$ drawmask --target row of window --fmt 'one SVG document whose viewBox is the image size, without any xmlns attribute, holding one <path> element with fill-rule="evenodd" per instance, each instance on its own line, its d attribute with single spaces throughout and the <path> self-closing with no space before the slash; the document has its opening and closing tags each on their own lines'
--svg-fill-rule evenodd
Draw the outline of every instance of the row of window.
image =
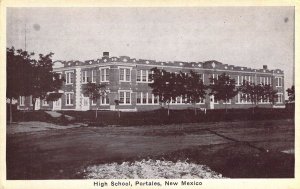
<svg viewBox="0 0 300 189">
<path fill-rule="evenodd" d="M 250 99 L 246 97 L 248 96 L 247 95 L 239 94 L 237 96 L 237 103 L 242 104 L 250 104 L 252 103 Z M 283 103 L 283 95 L 282 93 L 278 93 L 277 96 L 276 101 L 275 99 L 275 103 Z M 267 99 L 262 99 L 258 102 L 261 103 L 270 103 L 270 101 L 267 97 Z"/>
<path fill-rule="evenodd" d="M 159 104 L 159 98 L 150 93 L 147 93 L 137 92 L 136 101 L 137 105 L 142 105 Z M 120 91 L 119 94 L 119 103 L 123 105 L 130 105 L 131 103 L 131 92 L 129 91 Z M 191 103 L 187 98 L 179 97 L 171 99 L 170 105 L 171 104 L 187 104 Z M 74 93 L 66 93 L 65 96 L 65 105 L 70 106 L 74 105 Z M 238 94 L 236 99 L 238 104 L 251 104 L 251 100 L 247 99 L 247 95 L 242 96 L 242 94 Z M 107 94 L 105 95 L 100 97 L 100 104 L 103 105 L 109 105 L 110 102 Z M 276 103 L 283 103 L 283 94 L 279 93 L 278 92 L 278 96 L 276 100 Z M 19 102 L 20 106 L 25 106 L 25 96 L 20 96 Z M 42 106 L 49 106 L 48 102 L 46 100 L 42 100 Z M 260 100 L 260 103 L 270 103 L 269 99 L 264 99 L 266 100 Z M 205 103 L 205 99 L 200 99 L 200 101 L 196 104 L 203 104 Z M 212 97 L 212 102 L 215 104 L 220 103 L 213 98 Z M 92 100 L 92 105 L 97 105 L 97 100 Z M 231 99 L 230 99 L 225 103 L 229 104 L 231 103 Z M 30 105 L 32 105 L 32 99 L 30 95 Z M 84 101 L 84 103 L 86 103 L 89 101 Z M 87 105 L 89 104 L 83 104 L 83 105 Z"/>
<path fill-rule="evenodd" d="M 19 105 L 21 106 L 25 106 L 25 96 L 20 96 L 19 99 Z M 42 106 L 48 106 L 49 104 L 46 100 L 42 100 Z M 30 106 L 34 105 L 32 103 L 32 96 L 29 96 L 29 102 Z"/>
<path fill-rule="evenodd" d="M 250 82 L 254 83 L 259 81 L 259 83 L 264 84 L 272 84 L 272 78 L 270 77 L 258 77 L 256 82 L 255 80 L 255 76 L 249 76 L 251 75 L 246 76 L 242 75 L 242 76 L 238 75 L 237 77 L 237 81 L 236 82 L 238 86 L 241 85 L 244 80 Z M 87 70 L 83 71 L 82 70 L 81 77 L 82 75 L 81 81 L 82 83 L 86 83 L 91 82 L 95 83 L 98 76 L 97 75 L 97 70 L 91 70 L 91 77 L 89 74 Z M 149 70 L 137 70 L 137 74 L 136 81 L 142 83 L 148 83 L 152 82 L 150 77 L 149 77 L 151 73 L 150 72 Z M 124 68 L 120 67 L 119 70 L 119 80 L 122 82 L 131 82 L 131 68 Z M 100 68 L 100 82 L 108 82 L 109 80 L 109 68 L 104 67 L 106 68 Z M 73 84 L 74 72 L 72 71 L 67 71 L 65 72 L 66 76 L 66 84 Z M 276 87 L 282 87 L 283 83 L 283 78 L 281 77 L 275 77 Z M 218 80 L 218 74 L 211 74 L 210 76 L 213 78 L 217 78 Z M 204 74 L 200 74 L 200 80 L 201 78 L 204 83 Z"/>
</svg>

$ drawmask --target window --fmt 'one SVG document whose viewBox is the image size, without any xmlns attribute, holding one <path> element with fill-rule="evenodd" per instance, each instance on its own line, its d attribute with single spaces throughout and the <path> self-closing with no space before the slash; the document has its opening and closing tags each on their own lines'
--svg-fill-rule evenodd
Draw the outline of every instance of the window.
<svg viewBox="0 0 300 189">
<path fill-rule="evenodd" d="M 48 106 L 49 105 L 47 101 L 48 100 L 42 100 L 42 106 Z"/>
<path fill-rule="evenodd" d="M 92 104 L 93 106 L 97 105 L 97 99 L 92 99 Z"/>
<path fill-rule="evenodd" d="M 228 101 L 224 101 L 224 104 L 231 104 L 231 99 L 226 100 Z"/>
<path fill-rule="evenodd" d="M 145 93 L 143 93 L 142 103 L 145 104 L 147 104 L 147 94 Z"/>
<path fill-rule="evenodd" d="M 243 76 L 241 76 L 240 81 L 240 85 L 242 85 L 244 83 L 245 77 Z"/>
<path fill-rule="evenodd" d="M 169 103 L 173 104 L 176 103 L 176 98 L 171 98 L 171 102 Z"/>
<path fill-rule="evenodd" d="M 137 70 L 137 80 L 135 81 L 140 82 L 141 80 L 141 70 Z"/>
<path fill-rule="evenodd" d="M 130 68 L 122 68 L 118 69 L 120 70 L 120 81 L 126 82 L 130 82 L 131 81 L 130 77 L 131 79 L 131 72 Z"/>
<path fill-rule="evenodd" d="M 151 71 L 151 74 L 147 74 L 149 75 L 148 76 L 148 82 L 150 82 L 150 83 L 154 81 L 152 80 L 151 75 L 152 74 L 154 74 L 154 71 Z"/>
<path fill-rule="evenodd" d="M 176 97 L 176 103 L 179 104 L 181 103 L 181 97 Z"/>
<path fill-rule="evenodd" d="M 123 105 L 127 104 L 131 104 L 131 92 L 127 91 L 120 91 L 119 94 L 119 98 L 120 104 L 124 104 Z"/>
<path fill-rule="evenodd" d="M 276 94 L 278 95 L 277 98 L 277 102 L 275 103 L 283 103 L 283 94 L 281 93 Z"/>
<path fill-rule="evenodd" d="M 157 96 L 152 95 L 154 98 L 154 104 L 158 104 L 159 102 L 159 97 Z"/>
<path fill-rule="evenodd" d="M 66 84 L 73 84 L 73 71 L 68 71 L 70 72 L 66 72 Z"/>
<path fill-rule="evenodd" d="M 143 104 L 147 105 L 158 104 L 158 97 L 156 97 L 152 94 L 149 93 L 137 92 L 136 100 L 137 100 L 136 102 L 138 105 Z"/>
<path fill-rule="evenodd" d="M 62 79 L 62 72 L 55 72 L 58 74 L 58 78 L 61 79 Z"/>
<path fill-rule="evenodd" d="M 126 75 L 126 81 L 130 81 L 130 69 L 125 69 Z"/>
<path fill-rule="evenodd" d="M 251 83 L 251 76 L 248 76 L 248 82 Z"/>
<path fill-rule="evenodd" d="M 142 70 L 142 81 L 145 82 L 147 81 L 147 71 L 146 70 Z"/>
<path fill-rule="evenodd" d="M 19 97 L 20 99 L 20 103 L 19 101 L 20 106 L 24 106 L 25 104 L 25 96 L 21 96 Z"/>
<path fill-rule="evenodd" d="M 137 73 L 137 82 L 141 82 L 145 83 L 152 82 L 151 77 L 148 70 L 138 70 Z M 153 71 L 152 72 L 153 74 Z"/>
<path fill-rule="evenodd" d="M 263 85 L 267 84 L 267 78 L 265 77 L 260 77 L 260 84 L 264 84 Z"/>
<path fill-rule="evenodd" d="M 213 96 L 213 100 L 214 104 L 218 104 L 219 103 Z"/>
<path fill-rule="evenodd" d="M 109 80 L 109 68 L 101 68 L 100 71 L 100 81 L 103 82 L 108 82 Z"/>
<path fill-rule="evenodd" d="M 214 79 L 214 74 L 212 74 L 210 78 Z M 214 80 L 213 80 L 209 83 L 214 84 Z"/>
<path fill-rule="evenodd" d="M 106 93 L 102 96 L 101 97 L 101 104 L 104 105 L 109 105 L 109 97 L 107 93 Z"/>
<path fill-rule="evenodd" d="M 152 103 L 153 99 L 152 101 L 153 95 L 148 93 L 147 96 L 148 94 L 148 104 L 152 104 Z"/>
<path fill-rule="evenodd" d="M 97 70 L 92 70 L 92 83 L 96 83 L 97 75 Z"/>
<path fill-rule="evenodd" d="M 130 104 L 131 103 L 130 100 L 130 92 L 126 92 L 126 104 Z"/>
<path fill-rule="evenodd" d="M 283 81 L 282 77 L 276 77 L 275 80 L 276 83 L 276 87 L 282 87 L 282 79 Z"/>
<path fill-rule="evenodd" d="M 88 72 L 86 71 L 82 71 L 82 83 L 88 83 L 89 81 Z"/>
<path fill-rule="evenodd" d="M 196 103 L 198 104 L 204 104 L 205 103 L 205 99 L 204 98 L 200 98 L 199 101 L 199 102 Z"/>
<path fill-rule="evenodd" d="M 124 81 L 124 75 L 125 69 L 121 68 L 120 71 L 120 81 Z"/>
<path fill-rule="evenodd" d="M 139 92 L 137 92 L 136 101 L 137 104 L 141 104 L 141 93 Z"/>
<path fill-rule="evenodd" d="M 65 94 L 66 96 L 66 105 L 73 105 L 73 93 L 67 93 Z"/>
<path fill-rule="evenodd" d="M 199 74 L 200 76 L 200 81 L 201 79 L 204 84 L 204 74 Z"/>
<path fill-rule="evenodd" d="M 30 103 L 29 101 L 31 107 L 32 106 L 33 106 L 32 102 L 33 104 L 32 98 L 32 94 L 29 98 Z"/>
</svg>

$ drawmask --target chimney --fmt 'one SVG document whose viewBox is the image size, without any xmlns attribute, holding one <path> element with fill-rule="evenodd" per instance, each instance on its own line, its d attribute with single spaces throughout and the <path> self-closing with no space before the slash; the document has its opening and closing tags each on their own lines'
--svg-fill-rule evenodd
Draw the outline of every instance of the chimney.
<svg viewBox="0 0 300 189">
<path fill-rule="evenodd" d="M 109 52 L 103 52 L 103 57 L 109 57 Z"/>
<path fill-rule="evenodd" d="M 263 69 L 267 69 L 267 65 L 263 65 Z"/>
</svg>

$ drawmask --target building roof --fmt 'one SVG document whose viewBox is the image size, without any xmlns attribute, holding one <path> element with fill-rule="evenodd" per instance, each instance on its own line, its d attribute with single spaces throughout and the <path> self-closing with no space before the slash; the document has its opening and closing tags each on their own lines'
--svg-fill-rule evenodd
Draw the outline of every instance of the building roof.
<svg viewBox="0 0 300 189">
<path fill-rule="evenodd" d="M 112 63 L 118 64 L 119 63 L 125 64 L 146 65 L 153 65 L 153 67 L 168 67 L 168 66 L 172 67 L 193 68 L 218 70 L 231 71 L 251 72 L 266 73 L 283 74 L 283 70 L 277 69 L 273 70 L 267 69 L 257 69 L 246 67 L 232 65 L 224 64 L 216 60 L 212 60 L 201 62 L 192 62 L 172 61 L 174 62 L 168 61 L 157 61 L 153 60 L 141 59 L 132 58 L 128 56 L 112 57 L 105 56 L 100 59 L 93 60 L 79 61 L 61 61 L 59 60 L 54 62 L 54 64 L 53 68 L 55 69 L 56 68 L 77 67 L 100 64 L 98 65 Z"/>
</svg>

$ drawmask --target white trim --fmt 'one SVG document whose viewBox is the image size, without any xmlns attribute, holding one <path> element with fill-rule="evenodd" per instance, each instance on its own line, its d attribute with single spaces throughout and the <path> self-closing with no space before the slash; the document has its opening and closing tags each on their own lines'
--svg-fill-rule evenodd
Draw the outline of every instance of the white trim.
<svg viewBox="0 0 300 189">
<path fill-rule="evenodd" d="M 66 70 L 65 73 L 74 73 L 74 69 L 70 70 Z"/>
<path fill-rule="evenodd" d="M 110 62 L 108 63 L 100 63 L 104 66 L 120 65 L 121 67 L 126 66 L 126 67 L 131 66 L 131 68 L 134 67 L 144 66 L 151 67 L 155 67 L 164 69 L 165 68 L 174 68 L 190 70 L 190 69 L 208 71 L 213 71 L 213 72 L 217 71 L 222 72 L 227 71 L 225 72 L 244 73 L 254 74 L 269 75 L 284 76 L 284 73 L 280 74 L 271 73 L 267 73 L 254 71 L 250 72 L 252 71 L 233 70 L 214 69 L 203 68 L 201 67 L 187 67 L 173 66 L 170 64 L 165 64 L 164 66 L 160 65 L 144 64 L 131 63 L 115 62 Z M 83 65 L 70 67 L 60 68 L 54 69 L 58 71 L 61 70 L 61 71 L 68 70 L 71 68 L 86 68 L 99 67 L 99 64 L 95 64 L 91 65 Z M 113 69 L 112 67 L 111 69 Z"/>
<path fill-rule="evenodd" d="M 283 105 L 274 105 L 273 108 L 285 108 L 287 106 Z"/>
</svg>

